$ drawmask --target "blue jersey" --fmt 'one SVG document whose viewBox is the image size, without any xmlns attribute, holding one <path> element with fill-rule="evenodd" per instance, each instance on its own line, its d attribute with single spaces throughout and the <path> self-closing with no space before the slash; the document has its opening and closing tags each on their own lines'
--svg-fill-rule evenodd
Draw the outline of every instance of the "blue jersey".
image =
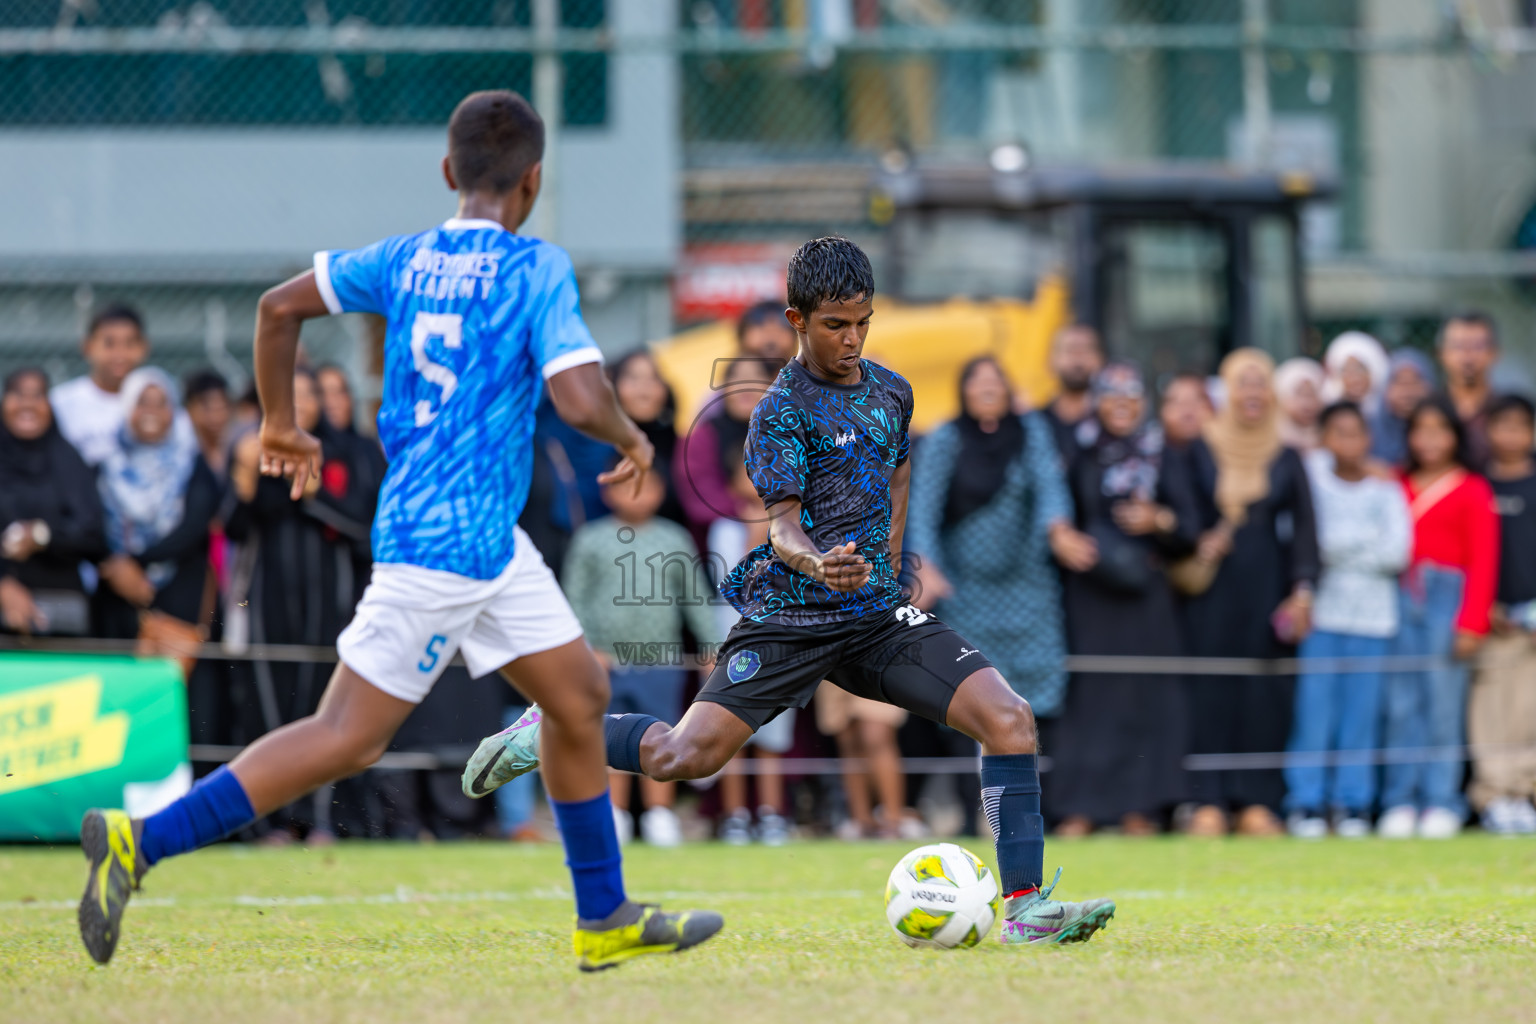
<svg viewBox="0 0 1536 1024">
<path fill-rule="evenodd" d="M 393 237 L 359 250 L 319 252 L 315 257 L 315 280 L 330 312 L 371 312 L 387 318 L 383 391 L 377 430 L 389 461 L 371 537 L 375 562 L 407 564 L 483 580 L 497 577 L 513 558 L 515 524 L 526 502 L 532 469 L 532 435 L 542 378 L 602 357 L 580 315 L 577 287 L 570 258 L 558 246 L 513 234 L 491 220 L 453 220 L 420 234 Z"/>
</svg>

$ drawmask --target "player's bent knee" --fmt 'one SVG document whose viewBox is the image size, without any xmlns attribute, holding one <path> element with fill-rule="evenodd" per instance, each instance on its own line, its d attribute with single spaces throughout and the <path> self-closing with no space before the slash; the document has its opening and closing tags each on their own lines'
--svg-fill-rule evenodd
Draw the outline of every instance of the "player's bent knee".
<svg viewBox="0 0 1536 1024">
<path fill-rule="evenodd" d="M 1012 699 L 1001 703 L 988 714 L 980 740 L 989 753 L 1035 753 L 1037 742 L 1037 725 L 1032 709 L 1026 700 L 1015 695 Z"/>
</svg>

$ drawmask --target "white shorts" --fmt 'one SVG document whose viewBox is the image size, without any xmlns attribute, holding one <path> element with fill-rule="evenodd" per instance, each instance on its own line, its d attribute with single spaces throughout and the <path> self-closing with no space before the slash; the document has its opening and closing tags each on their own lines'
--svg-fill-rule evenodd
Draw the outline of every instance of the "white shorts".
<svg viewBox="0 0 1536 1024">
<path fill-rule="evenodd" d="M 493 580 L 477 580 L 448 572 L 399 563 L 377 563 L 352 620 L 337 640 L 341 660 L 375 687 L 399 699 L 419 704 L 456 654 L 461 651 L 472 677 L 484 676 L 521 657 L 560 646 L 582 637 L 582 630 L 554 576 L 528 535 L 516 528 L 514 557 L 505 570 Z"/>
</svg>

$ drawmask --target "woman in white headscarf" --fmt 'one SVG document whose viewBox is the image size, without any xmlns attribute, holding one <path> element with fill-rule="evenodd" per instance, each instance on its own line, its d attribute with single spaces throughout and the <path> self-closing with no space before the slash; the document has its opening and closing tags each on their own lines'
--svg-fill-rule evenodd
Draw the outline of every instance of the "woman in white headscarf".
<svg viewBox="0 0 1536 1024">
<path fill-rule="evenodd" d="M 110 638 L 138 638 L 145 632 L 146 612 L 169 616 L 190 629 L 200 620 L 208 555 L 208 531 L 220 498 L 220 487 L 201 455 L 190 431 L 175 428 L 181 412 L 178 386 L 164 370 L 146 366 L 127 375 L 119 395 L 124 413 L 116 446 L 101 466 L 98 484 L 105 514 L 107 539 L 111 555 L 100 566 L 103 585 L 97 595 L 98 629 Z"/>
<path fill-rule="evenodd" d="M 1385 349 L 1374 337 L 1360 331 L 1349 331 L 1338 335 L 1328 347 L 1324 359 L 1327 376 L 1322 393 L 1325 404 L 1347 400 L 1360 406 L 1369 420 L 1376 415 L 1389 379 L 1390 361 Z"/>
<path fill-rule="evenodd" d="M 1281 443 L 1304 453 L 1315 449 L 1319 443 L 1318 419 L 1324 404 L 1325 371 L 1322 365 L 1310 358 L 1296 357 L 1281 363 L 1274 371 L 1274 388 L 1279 414 L 1277 425 Z"/>
</svg>

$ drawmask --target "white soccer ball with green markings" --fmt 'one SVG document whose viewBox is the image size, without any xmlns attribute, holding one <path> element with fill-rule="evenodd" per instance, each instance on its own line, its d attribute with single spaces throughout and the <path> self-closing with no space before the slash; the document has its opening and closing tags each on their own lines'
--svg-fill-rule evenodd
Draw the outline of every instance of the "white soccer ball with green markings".
<svg viewBox="0 0 1536 1024">
<path fill-rule="evenodd" d="M 905 855 L 890 874 L 885 896 L 887 920 L 899 937 L 910 946 L 949 948 L 974 946 L 989 932 L 1001 908 L 1001 895 L 997 877 L 976 855 L 953 843 L 941 843 L 922 846 Z"/>
</svg>

